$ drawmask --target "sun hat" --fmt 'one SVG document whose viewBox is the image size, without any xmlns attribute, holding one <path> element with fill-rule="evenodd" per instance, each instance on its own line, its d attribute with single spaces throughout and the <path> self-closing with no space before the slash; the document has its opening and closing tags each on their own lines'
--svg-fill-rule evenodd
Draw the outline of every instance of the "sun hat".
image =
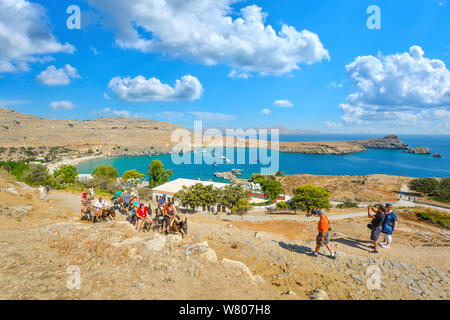
<svg viewBox="0 0 450 320">
<path fill-rule="evenodd" d="M 320 210 L 316 213 L 319 214 L 324 214 L 326 213 L 322 210 Z"/>
<path fill-rule="evenodd" d="M 386 203 L 386 207 L 392 206 L 392 204 L 390 203 Z"/>
</svg>

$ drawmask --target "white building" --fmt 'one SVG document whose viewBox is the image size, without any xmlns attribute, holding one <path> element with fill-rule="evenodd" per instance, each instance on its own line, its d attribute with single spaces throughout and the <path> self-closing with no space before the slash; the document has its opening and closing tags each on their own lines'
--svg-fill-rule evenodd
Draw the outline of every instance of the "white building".
<svg viewBox="0 0 450 320">
<path fill-rule="evenodd" d="M 185 186 L 188 187 L 192 186 L 200 182 L 203 186 L 212 185 L 217 188 L 222 188 L 228 185 L 227 183 L 222 183 L 210 181 L 204 181 L 188 179 L 180 178 L 173 181 L 168 182 L 155 188 L 151 191 L 153 192 L 152 199 L 156 202 L 165 194 L 167 199 L 170 201 L 173 201 L 173 196 Z M 203 206 L 203 208 L 194 208 L 197 210 L 209 211 L 212 209 L 216 212 L 226 212 L 230 211 L 224 206 L 219 205 L 215 205 L 211 207 L 209 206 Z M 178 206 L 181 205 L 175 201 L 175 205 Z"/>
</svg>

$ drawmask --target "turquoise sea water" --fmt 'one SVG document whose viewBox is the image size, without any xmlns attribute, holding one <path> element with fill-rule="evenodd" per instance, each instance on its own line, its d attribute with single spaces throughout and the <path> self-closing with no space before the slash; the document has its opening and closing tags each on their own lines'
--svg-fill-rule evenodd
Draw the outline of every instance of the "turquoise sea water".
<svg viewBox="0 0 450 320">
<path fill-rule="evenodd" d="M 381 174 L 387 174 L 417 177 L 450 177 L 450 135 L 405 135 L 399 137 L 402 141 L 412 147 L 423 146 L 428 146 L 432 153 L 441 153 L 443 158 L 434 158 L 430 155 L 419 155 L 404 153 L 399 150 L 371 149 L 367 151 L 349 155 L 314 155 L 287 153 L 279 153 L 279 170 L 287 174 L 352 175 Z M 250 164 L 256 160 L 255 153 L 257 149 L 246 149 L 235 149 L 234 156 L 234 164 L 220 164 L 214 168 L 212 164 L 214 160 L 199 151 L 199 155 L 204 155 L 210 164 L 177 164 L 173 163 L 171 155 L 124 157 L 115 157 L 91 160 L 80 163 L 77 167 L 80 173 L 91 173 L 93 168 L 101 164 L 111 164 L 118 169 L 120 174 L 130 169 L 135 169 L 143 173 L 147 172 L 149 163 L 154 159 L 160 159 L 166 168 L 172 169 L 174 173 L 171 180 L 178 178 L 186 178 L 206 180 L 224 181 L 223 179 L 214 177 L 215 172 L 230 171 L 234 168 L 242 169 L 242 178 L 250 177 L 254 173 L 259 173 L 262 166 L 268 169 L 269 165 L 263 165 L 264 157 L 260 163 Z M 310 134 L 306 135 L 280 135 L 280 141 L 327 141 L 364 139 L 380 137 L 380 135 L 339 135 Z M 245 152 L 245 164 L 237 164 L 237 157 L 238 151 Z M 192 163 L 194 163 L 194 152 L 189 155 Z M 224 151 L 224 155 L 233 161 L 232 157 Z M 272 152 L 269 151 L 269 159 Z"/>
</svg>

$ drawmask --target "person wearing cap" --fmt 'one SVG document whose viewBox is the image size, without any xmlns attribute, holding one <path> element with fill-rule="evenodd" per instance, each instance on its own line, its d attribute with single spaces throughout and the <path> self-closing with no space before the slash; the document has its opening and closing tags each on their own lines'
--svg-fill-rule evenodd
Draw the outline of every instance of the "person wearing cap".
<svg viewBox="0 0 450 320">
<path fill-rule="evenodd" d="M 382 225 L 382 233 L 384 237 L 384 241 L 380 242 L 380 246 L 383 248 L 390 248 L 390 246 L 392 242 L 392 233 L 396 230 L 397 226 L 398 219 L 395 212 L 393 211 L 393 207 L 391 203 L 386 203 L 386 211 L 385 218 Z"/>
<path fill-rule="evenodd" d="M 320 219 L 318 223 L 318 230 L 319 232 L 316 239 L 316 246 L 315 251 L 313 254 L 314 257 L 317 257 L 321 247 L 324 246 L 328 249 L 330 253 L 329 257 L 333 259 L 337 258 L 336 257 L 335 253 L 329 244 L 330 240 L 330 224 L 328 218 L 323 210 L 320 210 L 316 213 L 319 215 Z"/>
<path fill-rule="evenodd" d="M 166 194 L 163 194 L 162 197 L 161 196 L 158 200 L 158 204 L 163 207 L 166 203 Z"/>
</svg>

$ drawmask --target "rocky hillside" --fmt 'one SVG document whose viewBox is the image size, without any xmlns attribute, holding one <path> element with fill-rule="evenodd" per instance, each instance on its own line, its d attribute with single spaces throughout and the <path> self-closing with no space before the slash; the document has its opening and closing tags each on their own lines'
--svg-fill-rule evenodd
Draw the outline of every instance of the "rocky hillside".
<svg viewBox="0 0 450 320">
<path fill-rule="evenodd" d="M 81 157 L 89 155 L 123 156 L 142 155 L 151 155 L 171 152 L 175 143 L 171 142 L 171 135 L 174 130 L 183 127 L 167 122 L 161 122 L 147 119 L 125 118 L 102 118 L 82 121 L 61 119 L 47 119 L 21 113 L 8 109 L 0 108 L 0 160 L 21 160 L 43 158 L 48 161 L 56 161 L 72 157 Z M 383 138 L 352 141 L 281 142 L 279 146 L 268 144 L 269 148 L 277 148 L 282 152 L 314 154 L 333 154 L 337 155 L 350 154 L 367 150 L 369 148 L 409 149 L 397 136 L 388 136 Z M 235 138 L 234 144 L 238 145 L 240 141 L 248 146 L 250 140 Z M 215 140 L 219 146 L 225 143 L 224 139 L 220 138 Z M 202 146 L 208 145 L 209 141 L 204 140 Z M 190 149 L 195 146 L 192 138 Z"/>
<path fill-rule="evenodd" d="M 408 149 L 408 146 L 401 141 L 398 136 L 392 135 L 381 138 L 363 140 L 345 141 L 326 141 L 304 142 L 281 142 L 280 145 L 279 150 L 283 152 L 303 153 L 310 154 L 332 154 L 337 155 L 350 154 L 367 150 L 372 148 L 381 149 Z"/>
<path fill-rule="evenodd" d="M 351 141 L 351 143 L 352 143 L 363 146 L 364 148 L 381 149 L 407 149 L 410 147 L 409 146 L 405 144 L 400 140 L 398 136 L 394 135 L 390 135 L 382 138 Z"/>
<path fill-rule="evenodd" d="M 10 154 L 11 158 L 18 158 L 21 154 L 25 157 L 47 155 L 53 146 L 53 153 L 60 153 L 57 149 L 66 149 L 66 153 L 73 151 L 83 154 L 101 153 L 105 155 L 123 154 L 124 155 L 166 153 L 171 150 L 170 136 L 173 130 L 182 127 L 166 122 L 160 122 L 147 119 L 123 118 L 100 118 L 96 120 L 88 120 L 82 121 L 59 119 L 47 119 L 21 113 L 8 109 L 0 108 L 0 144 L 3 148 L 3 158 Z"/>
<path fill-rule="evenodd" d="M 304 222 L 278 220 L 250 222 L 247 216 L 228 222 L 228 216 L 219 217 L 201 213 L 188 216 L 189 230 L 184 239 L 177 235 L 165 236 L 161 234 L 137 232 L 120 214 L 115 221 L 94 224 L 79 221 L 80 195 L 66 192 L 52 192 L 49 198 L 41 199 L 33 189 L 8 177 L 0 172 L 0 280 L 0 299 L 248 299 L 448 299 L 450 294 L 448 262 L 450 234 L 446 230 L 420 221 L 407 213 L 399 213 L 399 227 L 394 236 L 394 245 L 389 249 L 380 249 L 379 255 L 371 255 L 367 229 L 368 217 L 342 218 L 329 212 L 333 228 L 331 245 L 338 251 L 337 260 L 331 260 L 322 254 L 317 259 L 310 256 L 315 243 L 317 219 L 311 218 Z M 378 267 L 381 273 L 381 287 L 374 289 L 367 286 L 369 266 Z M 79 288 L 68 287 L 74 268 L 78 268 L 81 282 Z"/>
</svg>

